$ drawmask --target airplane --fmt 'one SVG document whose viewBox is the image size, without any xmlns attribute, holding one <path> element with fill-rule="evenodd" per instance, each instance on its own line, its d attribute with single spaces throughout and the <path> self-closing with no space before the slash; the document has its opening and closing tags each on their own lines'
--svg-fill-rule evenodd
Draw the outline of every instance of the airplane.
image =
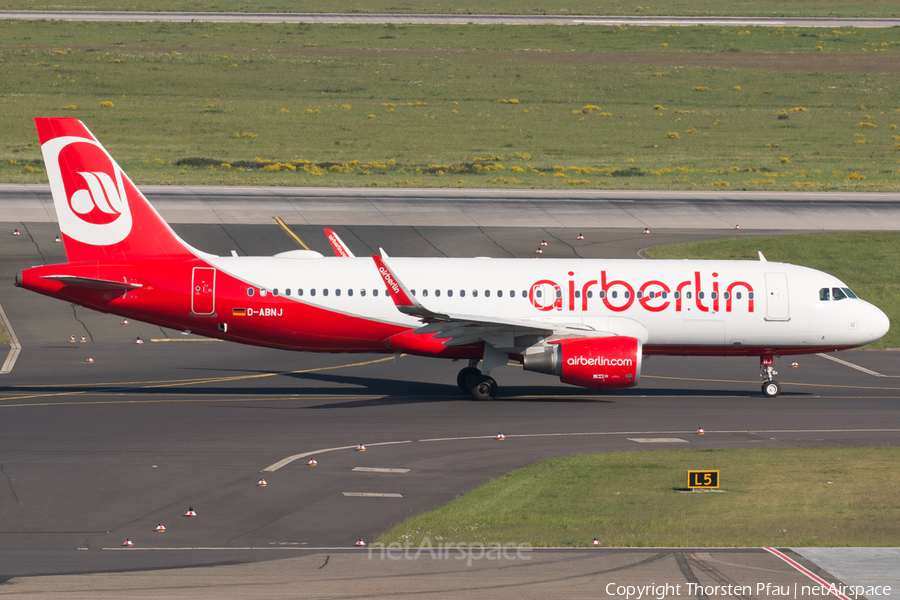
<svg viewBox="0 0 900 600">
<path fill-rule="evenodd" d="M 84 124 L 74 118 L 35 118 L 36 125 L 68 262 L 27 268 L 16 276 L 16 286 L 99 311 L 232 342 L 307 352 L 358 353 L 399 353 L 468 361 L 457 377 L 458 388 L 482 401 L 498 396 L 498 385 L 489 373 L 512 360 L 529 371 L 554 375 L 567 384 L 604 390 L 638 386 L 644 355 L 715 356 L 760 356 L 763 395 L 774 398 L 781 392 L 773 365 L 779 356 L 837 351 L 872 343 L 889 331 L 889 319 L 880 309 L 856 296 L 844 283 L 827 273 L 796 265 L 764 261 L 711 260 L 426 258 L 390 257 L 385 253 L 357 258 L 332 230 L 328 236 L 336 255 L 330 258 L 312 250 L 294 250 L 267 257 L 216 256 L 191 247 L 173 231 Z"/>
</svg>

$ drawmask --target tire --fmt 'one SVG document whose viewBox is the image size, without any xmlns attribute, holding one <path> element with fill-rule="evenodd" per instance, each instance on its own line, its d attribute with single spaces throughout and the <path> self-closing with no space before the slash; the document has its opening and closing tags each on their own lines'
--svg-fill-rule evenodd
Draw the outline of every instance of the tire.
<svg viewBox="0 0 900 600">
<path fill-rule="evenodd" d="M 478 376 L 482 373 L 477 368 L 473 367 L 466 367 L 460 371 L 457 377 L 457 384 L 460 390 L 465 393 L 470 393 L 470 387 L 468 384 L 468 379 L 474 376 Z"/>
<path fill-rule="evenodd" d="M 485 376 L 479 376 L 469 380 L 471 385 L 469 391 L 475 400 L 486 400 L 493 399 L 497 392 L 497 386 L 496 382 L 493 378 Z"/>
<path fill-rule="evenodd" d="M 774 381 L 765 382 L 762 386 L 762 391 L 765 396 L 771 398 L 777 397 L 780 393 L 781 389 L 780 384 Z"/>
</svg>

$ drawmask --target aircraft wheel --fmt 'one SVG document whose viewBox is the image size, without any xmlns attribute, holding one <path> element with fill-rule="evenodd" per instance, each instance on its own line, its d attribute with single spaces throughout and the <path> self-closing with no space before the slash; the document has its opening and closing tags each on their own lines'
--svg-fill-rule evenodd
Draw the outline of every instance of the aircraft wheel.
<svg viewBox="0 0 900 600">
<path fill-rule="evenodd" d="M 493 378 L 486 376 L 479 376 L 476 378 L 469 380 L 471 384 L 469 391 L 475 400 L 484 400 L 493 399 L 496 395 L 498 388 L 496 382 Z"/>
<path fill-rule="evenodd" d="M 468 379 L 475 376 L 479 376 L 481 373 L 476 367 L 466 367 L 460 371 L 457 377 L 457 384 L 461 391 L 469 394 L 470 388 Z"/>
<path fill-rule="evenodd" d="M 765 382 L 762 386 L 762 391 L 765 396 L 771 398 L 777 397 L 780 393 L 781 389 L 780 384 L 774 381 Z"/>
</svg>

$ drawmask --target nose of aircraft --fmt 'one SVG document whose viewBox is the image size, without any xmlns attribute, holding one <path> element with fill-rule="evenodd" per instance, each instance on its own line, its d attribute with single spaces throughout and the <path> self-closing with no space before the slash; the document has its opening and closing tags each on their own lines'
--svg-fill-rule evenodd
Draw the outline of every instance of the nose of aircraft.
<svg viewBox="0 0 900 600">
<path fill-rule="evenodd" d="M 877 340 L 884 336 L 888 331 L 890 327 L 890 321 L 886 314 L 876 306 L 870 304 L 864 318 L 860 323 L 861 332 L 868 336 L 868 341 L 872 342 Z"/>
</svg>

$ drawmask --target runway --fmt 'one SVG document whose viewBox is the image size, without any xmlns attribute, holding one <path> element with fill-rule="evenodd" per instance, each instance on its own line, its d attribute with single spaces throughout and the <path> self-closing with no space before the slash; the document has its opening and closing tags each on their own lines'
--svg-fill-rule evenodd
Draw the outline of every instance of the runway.
<svg viewBox="0 0 900 600">
<path fill-rule="evenodd" d="M 707 231 L 721 232 L 733 229 L 767 231 L 859 230 L 897 230 L 900 226 L 900 193 L 770 192 L 583 190 L 422 189 L 273 187 L 141 186 L 141 190 L 169 223 L 226 224 L 270 224 L 274 215 L 290 224 L 333 226 L 367 225 L 416 227 L 420 226 L 513 228 L 536 227 L 555 229 L 606 228 L 641 230 L 647 228 L 684 229 L 705 236 Z M 48 185 L 0 185 L 0 222 L 53 222 L 56 218 Z"/>
<path fill-rule="evenodd" d="M 731 17 L 709 16 L 687 17 L 652 16 L 528 15 L 428 14 L 260 13 L 121 11 L 44 11 L 0 10 L 0 19 L 33 20 L 104 21 L 135 22 L 162 21 L 169 22 L 318 23 L 369 24 L 446 24 L 533 25 L 679 26 L 735 26 L 788 27 L 843 27 L 880 28 L 900 25 L 900 18 L 782 17 Z"/>
</svg>

